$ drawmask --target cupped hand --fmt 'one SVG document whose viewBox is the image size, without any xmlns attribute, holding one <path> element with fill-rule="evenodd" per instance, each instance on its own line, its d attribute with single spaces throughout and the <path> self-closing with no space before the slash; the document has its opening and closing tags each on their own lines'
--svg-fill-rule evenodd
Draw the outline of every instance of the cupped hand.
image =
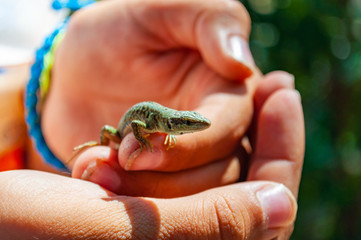
<svg viewBox="0 0 361 240">
<path fill-rule="evenodd" d="M 240 172 L 248 176 L 241 176 L 244 180 L 271 180 L 285 184 L 297 196 L 304 149 L 304 131 L 302 109 L 297 92 L 293 91 L 294 85 L 293 75 L 283 72 L 273 72 L 266 75 L 256 90 L 254 99 L 255 105 L 255 112 L 253 128 L 250 135 L 252 142 L 253 150 L 250 163 L 245 157 L 245 153 L 239 145 L 236 156 L 214 162 L 198 167 L 176 172 L 140 171 L 125 171 L 119 163 L 118 155 L 116 151 L 108 147 L 102 146 L 90 148 L 78 155 L 74 160 L 72 176 L 76 178 L 81 178 L 98 184 L 115 193 L 134 196 L 168 197 L 177 197 L 192 194 L 211 188 L 236 182 L 240 177 Z"/>
<path fill-rule="evenodd" d="M 302 167 L 304 148 L 304 127 L 302 109 L 298 92 L 294 92 L 290 76 L 278 72 L 268 75 L 257 89 L 255 96 L 256 113 L 254 144 L 254 153 L 251 158 L 249 175 L 246 182 L 215 188 L 196 194 L 180 198 L 164 199 L 120 196 L 108 191 L 94 183 L 47 173 L 32 171 L 10 171 L 0 173 L 0 186 L 2 190 L 0 196 L 0 236 L 4 239 L 122 239 L 126 238 L 141 239 L 254 239 L 272 239 L 276 237 L 287 238 L 296 215 L 297 206 L 296 200 Z M 88 152 L 84 152 L 79 158 L 87 156 Z"/>
<path fill-rule="evenodd" d="M 131 170 L 153 170 L 173 172 L 193 168 L 223 160 L 231 164 L 235 157 L 234 150 L 250 124 L 253 111 L 252 97 L 257 83 L 261 75 L 254 65 L 248 47 L 248 37 L 250 29 L 250 18 L 240 2 L 228 0 L 189 0 L 161 1 L 157 0 L 143 1 L 125 0 L 127 1 L 103 1 L 81 10 L 72 16 L 64 39 L 55 53 L 51 87 L 42 116 L 42 128 L 47 143 L 56 156 L 65 162 L 71 157 L 73 147 L 90 140 L 98 140 L 101 126 L 108 124 L 116 127 L 123 113 L 134 104 L 146 100 L 156 101 L 163 105 L 180 110 L 195 110 L 211 120 L 212 126 L 204 131 L 177 137 L 177 146 L 167 151 L 163 144 L 164 136 L 154 135 L 148 137 L 154 147 L 153 152 L 144 151 L 139 154 L 131 155 L 140 148 L 132 133 L 126 136 L 120 145 L 118 157 L 123 168 L 130 156 L 137 156 Z"/>
</svg>

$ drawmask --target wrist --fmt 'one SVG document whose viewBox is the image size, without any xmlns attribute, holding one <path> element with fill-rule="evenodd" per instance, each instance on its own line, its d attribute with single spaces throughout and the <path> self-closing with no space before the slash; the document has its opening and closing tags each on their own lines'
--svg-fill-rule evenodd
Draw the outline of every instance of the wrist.
<svg viewBox="0 0 361 240">
<path fill-rule="evenodd" d="M 25 95 L 26 119 L 27 124 L 29 133 L 32 139 L 34 144 L 38 150 L 44 160 L 49 164 L 62 171 L 67 170 L 63 163 L 51 152 L 46 143 L 44 137 L 42 133 L 40 122 L 41 122 L 41 104 L 40 106 L 41 100 L 40 94 L 41 90 L 41 78 L 45 79 L 50 80 L 50 78 L 44 77 L 50 74 L 49 68 L 51 68 L 52 62 L 48 60 L 51 56 L 54 49 L 53 45 L 56 38 L 62 32 L 66 26 L 66 21 L 58 27 L 45 41 L 43 47 L 38 50 L 36 54 L 35 62 L 31 69 L 31 77 L 27 85 Z"/>
<path fill-rule="evenodd" d="M 31 77 L 27 85 L 25 95 L 25 106 L 26 110 L 25 112 L 29 135 L 30 135 L 34 145 L 45 162 L 57 169 L 63 171 L 69 171 L 66 167 L 53 152 L 49 148 L 42 132 L 42 122 L 43 106 L 49 90 L 55 49 L 61 40 L 69 18 L 67 18 L 45 41 L 43 46 L 36 52 L 36 58 L 31 70 Z M 93 0 L 87 0 L 83 1 L 73 0 L 63 0 L 65 1 L 53 0 L 53 9 L 68 8 L 72 12 L 77 10 L 96 1 Z"/>
</svg>

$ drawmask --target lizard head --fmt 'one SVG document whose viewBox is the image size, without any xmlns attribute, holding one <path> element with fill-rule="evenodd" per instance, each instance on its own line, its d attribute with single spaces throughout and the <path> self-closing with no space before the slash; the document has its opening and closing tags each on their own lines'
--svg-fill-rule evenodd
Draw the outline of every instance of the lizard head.
<svg viewBox="0 0 361 240">
<path fill-rule="evenodd" d="M 190 133 L 203 130 L 209 128 L 211 124 L 210 120 L 207 119 L 197 112 L 193 111 L 178 111 L 175 113 L 168 119 L 167 124 L 167 128 L 172 135 L 179 135 L 187 133 Z"/>
</svg>

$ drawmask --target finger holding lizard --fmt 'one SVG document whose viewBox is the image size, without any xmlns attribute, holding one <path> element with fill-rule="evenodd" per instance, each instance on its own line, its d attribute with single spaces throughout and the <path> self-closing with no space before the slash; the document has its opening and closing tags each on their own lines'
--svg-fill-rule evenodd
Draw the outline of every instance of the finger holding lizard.
<svg viewBox="0 0 361 240">
<path fill-rule="evenodd" d="M 239 178 L 240 170 L 239 160 L 236 158 L 229 158 L 202 166 L 182 171 L 172 172 L 146 171 L 125 171 L 119 164 L 116 150 L 105 146 L 96 146 L 85 150 L 80 154 L 75 157 L 75 165 L 73 166 L 72 177 L 81 179 L 93 182 L 113 192 L 121 195 L 169 198 L 177 197 L 194 194 L 208 189 L 233 183 Z"/>
<path fill-rule="evenodd" d="M 201 104 L 195 111 L 211 121 L 210 127 L 202 131 L 174 136 L 177 138 L 175 145 L 171 149 L 164 145 L 165 140 L 165 136 L 161 134 L 152 134 L 146 138 L 153 146 L 153 151 L 145 151 L 141 149 L 133 134 L 127 135 L 120 144 L 119 149 L 119 157 L 120 163 L 126 170 L 147 170 L 170 171 L 178 171 L 193 168 L 229 157 L 234 153 L 236 147 L 240 145 L 240 140 L 247 130 L 251 121 L 252 113 L 252 94 L 249 93 L 240 94 L 236 93 L 232 94 L 219 92 L 211 94 L 204 99 Z M 246 92 L 247 87 L 238 87 Z M 234 83 L 228 83 L 231 85 L 237 85 Z"/>
<path fill-rule="evenodd" d="M 90 140 L 97 140 L 101 127 L 107 124 L 115 126 L 127 110 L 136 103 L 147 101 L 154 101 L 176 110 L 195 110 L 211 121 L 211 128 L 200 132 L 178 136 L 176 146 L 168 150 L 164 145 L 164 137 L 153 133 L 142 143 L 152 142 L 153 151 L 137 151 L 141 147 L 132 133 L 123 137 L 119 147 L 119 162 L 125 168 L 131 170 L 179 171 L 199 166 L 230 157 L 250 123 L 253 111 L 252 96 L 261 74 L 254 65 L 248 46 L 248 37 L 250 29 L 250 19 L 244 7 L 239 2 L 230 0 L 194 1 L 189 0 L 163 1 L 150 1 L 103 1 L 76 13 L 71 17 L 66 34 L 55 54 L 54 66 L 52 72 L 52 86 L 45 105 L 42 117 L 42 127 L 47 144 L 57 157 L 65 161 L 71 157 L 73 147 Z M 135 159 L 130 167 L 125 167 L 131 157 Z M 103 47 L 94 48 L 98 43 Z M 81 63 L 81 67 L 77 67 L 75 63 Z"/>
<path fill-rule="evenodd" d="M 154 151 L 140 151 L 139 145 L 132 134 L 126 136 L 119 149 L 119 157 L 120 163 L 126 170 L 143 170 L 176 171 L 195 167 L 229 157 L 240 143 L 240 139 L 245 133 L 251 121 L 253 110 L 252 96 L 256 86 L 262 75 L 254 64 L 248 48 L 248 37 L 250 26 L 250 19 L 242 5 L 232 1 L 214 1 L 218 8 L 211 7 L 207 5 L 193 8 L 195 9 L 204 7 L 203 11 L 198 12 L 194 17 L 198 16 L 197 20 L 192 20 L 194 24 L 181 24 L 174 30 L 168 29 L 174 40 L 172 47 L 188 46 L 197 48 L 205 62 L 194 67 L 196 77 L 188 81 L 197 82 L 198 87 L 189 87 L 182 98 L 177 98 L 169 103 L 173 106 L 183 106 L 182 102 L 189 101 L 186 96 L 192 100 L 194 108 L 189 108 L 185 110 L 194 110 L 211 121 L 211 128 L 196 133 L 177 136 L 177 142 L 175 147 L 167 151 L 163 144 L 165 137 L 158 135 L 152 135 L 147 138 L 154 146 Z M 184 7 L 183 11 L 170 8 L 165 16 L 169 22 L 178 21 L 183 18 L 191 4 L 178 2 L 178 7 Z M 199 6 L 199 1 L 193 4 Z M 205 85 L 209 88 L 203 91 Z M 211 68 L 211 75 L 207 72 Z M 203 74 L 204 78 L 200 78 Z"/>
<path fill-rule="evenodd" d="M 240 159 L 235 156 L 227 157 L 217 161 L 203 165 L 199 167 L 191 168 L 181 171 L 170 172 L 150 171 L 126 171 L 119 165 L 118 152 L 114 149 L 102 146 L 87 149 L 75 157 L 72 176 L 76 178 L 80 178 L 94 182 L 115 193 L 136 196 L 173 197 L 187 195 L 207 189 L 211 187 L 220 186 L 234 182 L 238 180 L 243 167 L 240 163 Z M 257 90 L 262 90 L 262 94 L 258 94 L 258 100 L 267 98 L 279 89 L 286 88 L 293 89 L 293 79 L 288 77 L 289 74 L 276 73 L 267 74 Z M 159 144 L 159 149 L 164 149 L 162 136 L 152 135 L 147 138 L 155 145 Z M 123 141 L 125 145 L 131 145 L 135 148 L 139 147 L 137 142 L 130 133 Z M 166 153 L 172 151 L 178 147 L 177 144 L 174 149 L 169 149 Z M 137 159 L 134 164 L 137 164 Z"/>
</svg>

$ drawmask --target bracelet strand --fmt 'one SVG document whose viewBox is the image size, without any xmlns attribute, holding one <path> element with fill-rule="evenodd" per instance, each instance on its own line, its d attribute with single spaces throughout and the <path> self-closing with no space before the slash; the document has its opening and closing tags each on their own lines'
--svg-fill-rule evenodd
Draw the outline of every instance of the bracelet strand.
<svg viewBox="0 0 361 240">
<path fill-rule="evenodd" d="M 63 38 L 69 17 L 57 28 L 56 28 L 50 36 L 46 38 L 43 46 L 36 52 L 35 61 L 31 69 L 31 76 L 25 90 L 25 118 L 28 129 L 28 131 L 33 143 L 41 156 L 43 161 L 57 169 L 57 170 L 69 172 L 69 170 L 62 161 L 59 160 L 52 152 L 47 145 L 41 130 L 41 110 L 51 83 L 51 72 L 54 56 L 55 49 Z M 65 8 L 70 10 L 70 15 L 81 8 L 85 7 L 96 2 L 98 0 L 54 0 L 52 4 L 53 9 L 57 10 Z"/>
<path fill-rule="evenodd" d="M 95 2 L 97 1 L 95 0 L 54 0 L 52 6 L 55 10 L 60 10 L 58 9 L 66 8 L 70 10 L 71 11 L 76 11 L 82 8 Z"/>
<path fill-rule="evenodd" d="M 52 152 L 47 145 L 41 130 L 41 117 L 39 113 L 39 103 L 42 101 L 40 97 L 40 81 L 41 75 L 48 74 L 49 76 L 51 70 L 52 60 L 48 59 L 47 58 L 47 62 L 44 62 L 46 56 L 52 56 L 52 51 L 56 50 L 53 46 L 54 41 L 58 35 L 63 33 L 67 24 L 67 18 L 45 41 L 43 46 L 36 52 L 35 61 L 31 69 L 31 76 L 25 90 L 25 118 L 27 125 L 29 134 L 31 137 L 33 143 L 40 154 L 43 160 L 48 164 L 52 166 L 61 171 L 65 171 L 70 172 L 67 168 Z M 50 81 L 50 77 L 49 77 L 43 81 Z M 44 82 L 41 84 L 46 85 L 46 83 Z M 44 68 L 46 70 L 43 74 Z"/>
</svg>

